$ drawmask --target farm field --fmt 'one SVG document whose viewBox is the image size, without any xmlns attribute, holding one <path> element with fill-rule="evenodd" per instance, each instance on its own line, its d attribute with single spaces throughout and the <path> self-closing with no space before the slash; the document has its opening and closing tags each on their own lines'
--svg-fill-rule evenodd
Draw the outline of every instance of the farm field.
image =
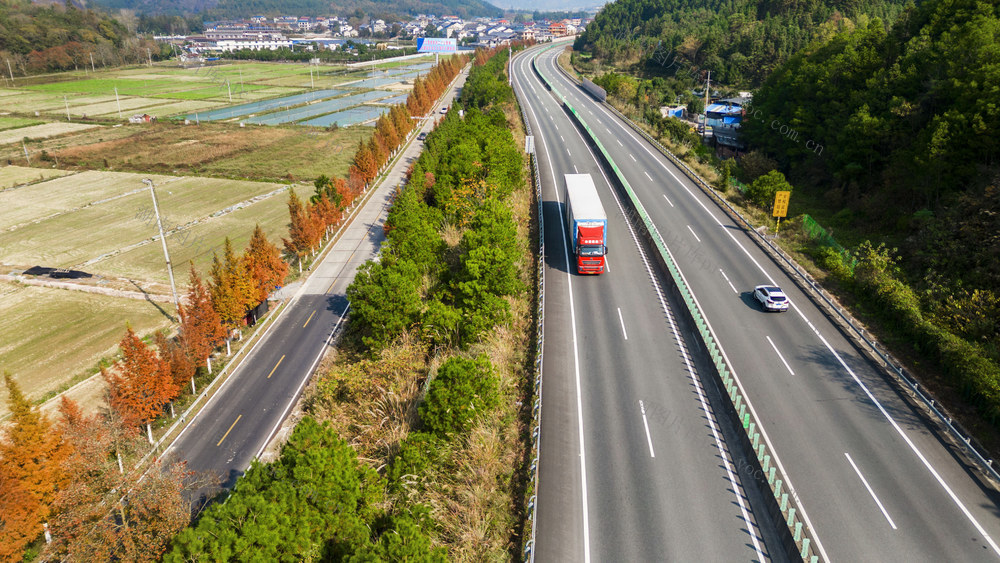
<svg viewBox="0 0 1000 563">
<path fill-rule="evenodd" d="M 63 170 L 26 167 L 11 165 L 0 167 L 0 193 L 9 188 L 30 183 L 63 176 L 73 172 Z M 12 211 L 10 208 L 5 208 L 5 212 L 8 213 Z M 3 196 L 0 194 L 0 201 L 3 201 Z M 0 218 L 1 225 L 4 218 Z M 0 207 L 4 207 L 1 202 Z M 0 225 L 0 229 L 4 228 Z"/>
<path fill-rule="evenodd" d="M 169 321 L 155 306 L 144 300 L 120 298 L 45 287 L 28 286 L 0 280 L 0 370 L 10 371 L 30 399 L 38 399 L 75 379 L 89 375 L 100 359 L 113 354 L 128 322 L 140 335 L 169 326 Z M 6 391 L 0 389 L 0 416 L 7 414 Z"/>
<path fill-rule="evenodd" d="M 54 122 L 4 131 L 0 131 L 0 145 L 11 143 L 18 142 L 25 138 L 45 138 L 94 128 L 99 126 L 92 124 L 69 123 L 63 122 Z"/>
<path fill-rule="evenodd" d="M 256 224 L 260 225 L 273 243 L 281 248 L 281 239 L 288 236 L 288 192 L 282 192 L 243 208 L 217 217 L 209 217 L 185 230 L 166 235 L 175 277 L 178 284 L 184 285 L 187 279 L 189 266 L 192 261 L 201 275 L 206 276 L 211 266 L 213 254 L 223 255 L 224 239 L 228 236 L 237 252 L 241 252 L 246 245 Z M 142 279 L 167 284 L 168 280 L 160 243 L 149 243 L 84 266 L 84 270 L 97 274 L 122 278 Z M 312 194 L 312 186 L 295 186 L 295 192 L 304 200 Z"/>
<path fill-rule="evenodd" d="M 44 123 L 42 120 L 29 118 L 13 117 L 0 116 L 0 130 L 6 130 L 36 125 Z"/>
<path fill-rule="evenodd" d="M 92 183 L 116 185 L 119 197 L 107 198 L 101 203 L 77 208 L 34 222 L 24 224 L 15 230 L 0 233 L 0 262 L 11 264 L 27 264 L 51 267 L 74 267 L 84 270 L 87 263 L 109 253 L 151 238 L 157 234 L 155 221 L 147 216 L 151 207 L 149 195 L 141 181 L 142 175 L 107 172 L 92 172 L 88 176 Z M 207 217 L 216 212 L 243 201 L 283 188 L 281 184 L 188 177 L 151 177 L 158 187 L 157 194 L 165 230 Z M 29 186 L 37 194 L 45 193 L 46 184 L 55 183 L 57 194 L 77 177 L 72 176 Z M 23 202 L 26 196 L 15 190 L 11 194 Z"/>
<path fill-rule="evenodd" d="M 322 174 L 329 176 L 345 176 L 359 141 L 367 141 L 373 132 L 368 128 L 342 128 L 335 131 L 327 131 L 298 127 L 240 127 L 235 124 L 203 122 L 199 125 L 160 123 L 132 127 L 133 135 L 58 150 L 48 149 L 59 161 L 60 167 L 75 169 L 106 169 L 166 174 L 185 174 L 249 179 L 265 181 L 312 180 Z"/>
</svg>

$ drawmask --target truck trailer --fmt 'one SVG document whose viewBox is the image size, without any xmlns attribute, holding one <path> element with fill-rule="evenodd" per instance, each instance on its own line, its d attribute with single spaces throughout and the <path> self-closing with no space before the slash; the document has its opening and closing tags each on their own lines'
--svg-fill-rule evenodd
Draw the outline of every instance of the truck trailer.
<svg viewBox="0 0 1000 563">
<path fill-rule="evenodd" d="M 605 270 L 605 257 L 607 253 L 607 217 L 590 174 L 565 174 L 566 192 L 566 215 L 569 232 L 571 253 L 574 257 L 578 274 L 602 274 Z"/>
</svg>

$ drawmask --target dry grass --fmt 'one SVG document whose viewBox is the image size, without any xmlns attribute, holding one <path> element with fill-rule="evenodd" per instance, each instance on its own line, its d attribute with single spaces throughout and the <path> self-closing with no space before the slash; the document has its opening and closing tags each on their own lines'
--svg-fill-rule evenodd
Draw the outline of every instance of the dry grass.
<svg viewBox="0 0 1000 563">
<path fill-rule="evenodd" d="M 261 180 L 311 180 L 322 174 L 329 176 L 344 176 L 359 140 L 367 140 L 372 133 L 370 128 L 340 128 L 336 132 L 297 127 L 240 127 L 236 124 L 206 123 L 186 126 L 173 123 L 157 123 L 143 126 L 129 136 L 63 148 L 52 152 L 63 168 L 80 169 L 99 169 L 200 175 Z"/>
<path fill-rule="evenodd" d="M 40 138 L 46 138 L 80 131 L 94 128 L 99 126 L 93 124 L 79 123 L 65 123 L 55 122 L 9 130 L 0 132 L 0 145 L 19 142 L 25 138 L 33 139 Z"/>
</svg>

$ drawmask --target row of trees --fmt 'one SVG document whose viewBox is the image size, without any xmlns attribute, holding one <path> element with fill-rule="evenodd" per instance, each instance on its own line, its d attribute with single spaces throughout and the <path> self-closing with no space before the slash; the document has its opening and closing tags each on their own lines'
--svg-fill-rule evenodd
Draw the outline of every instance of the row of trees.
<svg viewBox="0 0 1000 563">
<path fill-rule="evenodd" d="M 176 339 L 157 332 L 154 347 L 141 340 L 129 326 L 120 343 L 120 359 L 109 369 L 100 369 L 107 383 L 108 411 L 85 418 L 74 403 L 63 398 L 61 425 L 54 425 L 36 411 L 24 397 L 11 376 L 6 376 L 13 416 L 0 444 L 0 497 L 11 502 L 11 512 L 2 511 L 5 525 L 0 532 L 0 559 L 17 558 L 42 532 L 46 522 L 54 540 L 45 548 L 51 556 L 87 560 L 157 560 L 174 533 L 188 523 L 188 505 L 179 497 L 188 475 L 179 467 L 150 471 L 141 482 L 133 467 L 145 451 L 140 427 L 145 426 L 147 441 L 152 442 L 151 423 L 165 413 L 165 408 L 189 387 L 194 394 L 196 373 L 204 370 L 210 355 L 242 321 L 248 310 L 262 301 L 287 275 L 287 265 L 258 225 L 242 255 L 237 256 L 227 238 L 223 258 L 215 256 L 209 284 L 204 283 L 192 265 L 188 292 L 179 310 L 180 330 Z"/>
<path fill-rule="evenodd" d="M 430 71 L 426 76 L 418 77 L 414 80 L 413 88 L 406 102 L 406 107 L 411 116 L 421 116 L 427 113 L 445 91 L 452 80 L 465 65 L 468 61 L 468 57 L 464 56 L 453 56 L 443 60 Z"/>
<path fill-rule="evenodd" d="M 285 250 L 288 255 L 296 257 L 300 265 L 306 255 L 313 253 L 323 239 L 343 219 L 343 213 L 378 175 L 382 169 L 391 159 L 415 126 L 411 115 L 419 115 L 426 112 L 468 60 L 466 56 L 454 56 L 445 59 L 431 70 L 425 79 L 417 79 L 405 105 L 401 104 L 395 105 L 378 119 L 372 137 L 366 142 L 360 140 L 346 178 L 332 178 L 322 175 L 314 181 L 315 191 L 308 202 L 303 203 L 293 191 L 290 195 L 288 204 L 290 218 L 289 237 L 283 240 Z"/>
<path fill-rule="evenodd" d="M 350 330 L 373 355 L 390 345 L 401 333 L 416 326 L 431 346 L 468 345 L 478 341 L 489 328 L 510 318 L 508 298 L 524 289 L 519 277 L 516 225 L 506 200 L 513 190 L 523 185 L 523 161 L 501 108 L 495 106 L 485 115 L 475 103 L 493 104 L 480 89 L 509 88 L 505 81 L 480 80 L 479 72 L 502 76 L 507 54 L 505 50 L 483 65 L 474 67 L 460 97 L 467 113 L 464 120 L 452 112 L 426 140 L 424 152 L 412 168 L 409 181 L 396 197 L 385 224 L 387 239 L 378 262 L 370 261 L 361 268 L 348 292 L 353 312 Z M 457 248 L 449 251 L 440 232 L 448 226 L 464 231 Z"/>
</svg>

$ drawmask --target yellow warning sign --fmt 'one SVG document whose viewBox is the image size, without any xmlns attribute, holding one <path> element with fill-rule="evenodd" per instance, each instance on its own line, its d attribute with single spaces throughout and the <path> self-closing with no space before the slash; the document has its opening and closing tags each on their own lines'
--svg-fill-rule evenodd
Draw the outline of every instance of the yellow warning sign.
<svg viewBox="0 0 1000 563">
<path fill-rule="evenodd" d="M 773 217 L 787 217 L 787 215 L 791 191 L 777 191 L 773 208 Z"/>
</svg>

